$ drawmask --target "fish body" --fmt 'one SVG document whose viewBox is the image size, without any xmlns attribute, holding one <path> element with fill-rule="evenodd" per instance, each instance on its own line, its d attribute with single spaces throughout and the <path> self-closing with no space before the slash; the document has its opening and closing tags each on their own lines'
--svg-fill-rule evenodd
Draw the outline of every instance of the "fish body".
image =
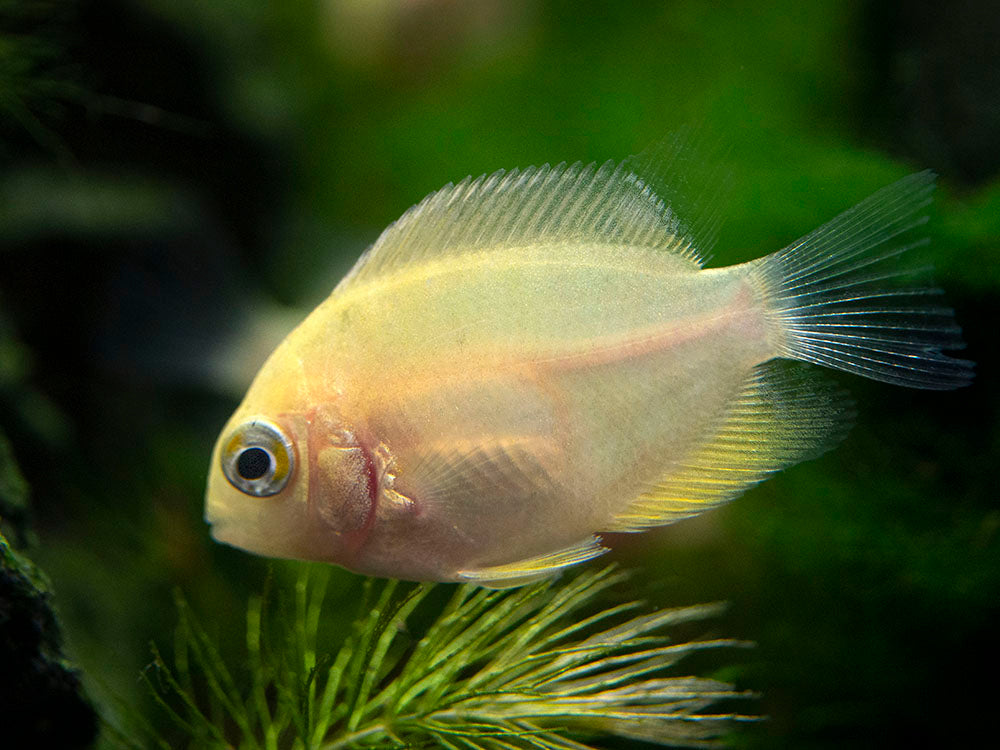
<svg viewBox="0 0 1000 750">
<path fill-rule="evenodd" d="M 698 229 L 682 220 L 627 163 L 533 168 L 468 180 L 434 193 L 386 230 L 336 289 L 271 355 L 218 439 L 209 476 L 206 516 L 217 539 L 260 554 L 333 562 L 363 573 L 414 580 L 473 581 L 492 586 L 516 585 L 601 554 L 600 532 L 636 531 L 688 517 L 731 499 L 776 470 L 823 451 L 843 436 L 851 413 L 839 391 L 803 368 L 780 365 L 782 358 L 812 362 L 916 387 L 949 388 L 968 382 L 971 365 L 940 353 L 961 344 L 949 311 L 926 303 L 927 290 L 893 285 L 884 269 L 904 247 L 893 242 L 928 201 L 934 178 L 927 172 L 906 178 L 782 251 L 745 264 L 708 270 L 701 265 Z"/>
</svg>

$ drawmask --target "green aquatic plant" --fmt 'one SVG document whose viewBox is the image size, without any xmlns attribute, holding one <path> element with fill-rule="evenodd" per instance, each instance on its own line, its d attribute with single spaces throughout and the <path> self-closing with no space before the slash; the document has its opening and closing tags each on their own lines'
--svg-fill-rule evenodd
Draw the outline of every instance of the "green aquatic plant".
<svg viewBox="0 0 1000 750">
<path fill-rule="evenodd" d="M 249 683 L 245 688 L 183 599 L 178 597 L 179 619 L 172 665 L 154 648 L 154 661 L 144 675 L 155 699 L 196 747 L 287 748 L 438 747 L 455 750 L 535 748 L 569 750 L 596 747 L 589 742 L 615 736 L 669 745 L 709 746 L 736 722 L 754 718 L 737 713 L 710 712 L 719 701 L 748 697 L 725 682 L 667 672 L 692 652 L 745 645 L 727 638 L 674 643 L 662 633 L 665 628 L 717 616 L 722 606 L 711 604 L 638 613 L 647 607 L 637 600 L 601 607 L 596 604 L 625 577 L 611 567 L 586 572 L 574 578 L 499 591 L 474 587 L 367 581 L 361 611 L 350 636 L 328 655 L 318 646 L 329 568 L 305 565 L 296 583 L 294 604 L 283 616 L 264 595 L 252 597 L 247 612 L 246 649 Z"/>
</svg>

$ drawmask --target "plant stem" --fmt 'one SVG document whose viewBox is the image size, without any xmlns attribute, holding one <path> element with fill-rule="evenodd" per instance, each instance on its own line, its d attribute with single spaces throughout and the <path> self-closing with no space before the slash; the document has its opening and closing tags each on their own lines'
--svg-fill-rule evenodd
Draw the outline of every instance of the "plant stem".
<svg viewBox="0 0 1000 750">
<path fill-rule="evenodd" d="M 330 743 L 320 746 L 319 750 L 337 750 L 340 748 L 349 748 L 353 746 L 353 743 L 372 735 L 386 732 L 386 728 L 382 723 L 378 723 L 365 728 L 354 731 Z"/>
</svg>

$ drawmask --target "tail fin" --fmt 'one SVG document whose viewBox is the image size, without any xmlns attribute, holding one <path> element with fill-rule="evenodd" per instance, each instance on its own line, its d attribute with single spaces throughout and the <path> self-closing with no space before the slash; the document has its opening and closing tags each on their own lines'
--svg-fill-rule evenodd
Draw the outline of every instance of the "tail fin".
<svg viewBox="0 0 1000 750">
<path fill-rule="evenodd" d="M 763 285 L 768 318 L 774 328 L 779 356 L 815 363 L 886 382 L 918 388 L 949 389 L 969 384 L 973 376 L 971 362 L 944 355 L 943 351 L 964 346 L 952 310 L 929 299 L 942 293 L 938 289 L 904 283 L 913 272 L 895 267 L 896 258 L 926 241 L 893 242 L 899 235 L 927 221 L 919 212 L 930 203 L 935 176 L 928 170 L 893 183 L 786 248 L 748 264 L 751 275 Z"/>
</svg>

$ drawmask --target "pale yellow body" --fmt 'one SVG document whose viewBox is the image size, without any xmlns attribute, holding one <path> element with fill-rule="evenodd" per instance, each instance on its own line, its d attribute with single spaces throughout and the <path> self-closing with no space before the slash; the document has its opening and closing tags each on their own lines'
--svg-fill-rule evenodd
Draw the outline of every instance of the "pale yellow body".
<svg viewBox="0 0 1000 750">
<path fill-rule="evenodd" d="M 809 454 L 839 435 L 828 392 L 797 407 L 796 387 L 773 380 L 760 366 L 790 349 L 773 286 L 760 261 L 722 269 L 701 269 L 675 226 L 663 226 L 658 248 L 615 243 L 599 231 L 590 241 L 530 231 L 486 247 L 443 239 L 438 253 L 426 237 L 412 237 L 420 252 L 407 253 L 407 222 L 463 220 L 431 205 L 388 231 L 372 253 L 280 346 L 266 363 L 221 437 L 212 465 L 218 467 L 225 436 L 255 417 L 268 419 L 286 433 L 294 447 L 294 471 L 287 488 L 270 497 L 248 497 L 231 485 L 217 468 L 210 473 L 207 512 L 216 538 L 264 554 L 327 560 L 364 573 L 412 579 L 473 580 L 499 585 L 550 572 L 603 551 L 593 536 L 603 531 L 635 530 L 681 518 L 729 498 L 772 471 Z M 783 409 L 807 424 L 778 425 Z M 656 203 L 631 208 L 641 215 Z"/>
</svg>

